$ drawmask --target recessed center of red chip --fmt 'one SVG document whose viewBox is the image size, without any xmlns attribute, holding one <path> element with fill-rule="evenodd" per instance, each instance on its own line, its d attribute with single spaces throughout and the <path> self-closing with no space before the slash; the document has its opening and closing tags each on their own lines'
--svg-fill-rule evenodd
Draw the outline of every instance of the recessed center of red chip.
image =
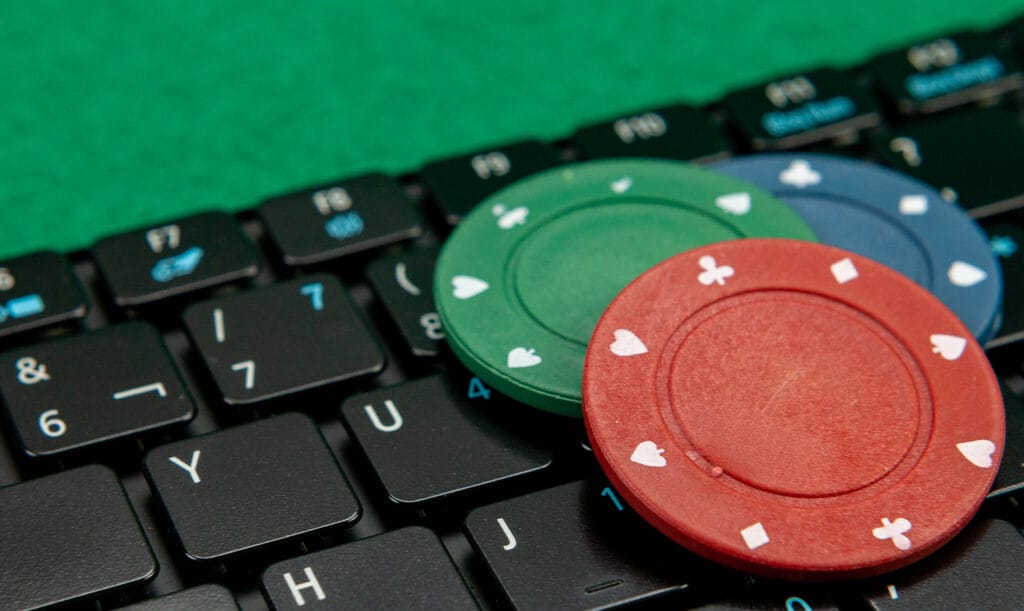
<svg viewBox="0 0 1024 611">
<path fill-rule="evenodd" d="M 676 350 L 669 373 L 670 400 L 675 417 L 691 444 L 711 466 L 721 468 L 725 475 L 762 490 L 788 496 L 820 497 L 852 492 L 889 474 L 911 449 L 923 418 L 929 424 L 926 390 L 917 386 L 917 367 L 895 337 L 865 315 L 839 303 L 804 293 L 773 291 L 738 296 L 715 303 L 690 319 L 680 330 L 682 341 Z"/>
</svg>

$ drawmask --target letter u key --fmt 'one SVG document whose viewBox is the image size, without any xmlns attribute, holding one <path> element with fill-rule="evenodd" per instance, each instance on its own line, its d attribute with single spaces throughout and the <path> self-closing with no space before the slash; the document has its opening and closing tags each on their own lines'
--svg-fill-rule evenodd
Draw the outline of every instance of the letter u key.
<svg viewBox="0 0 1024 611">
<path fill-rule="evenodd" d="M 403 424 L 403 420 L 401 415 L 393 402 L 389 399 L 384 401 L 384 405 L 392 421 L 390 424 L 385 425 L 380 419 L 376 411 L 372 405 L 365 405 L 364 410 L 374 426 L 379 431 L 388 433 L 399 430 Z"/>
</svg>

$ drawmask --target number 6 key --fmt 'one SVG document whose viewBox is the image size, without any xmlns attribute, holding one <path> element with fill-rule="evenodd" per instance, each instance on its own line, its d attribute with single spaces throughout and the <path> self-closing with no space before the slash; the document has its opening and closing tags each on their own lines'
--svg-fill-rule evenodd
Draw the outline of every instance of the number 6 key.
<svg viewBox="0 0 1024 611">
<path fill-rule="evenodd" d="M 196 412 L 191 398 L 183 386 L 156 330 L 145 322 L 129 322 L 100 330 L 56 339 L 9 351 L 0 356 L 0 392 L 25 453 L 30 456 L 51 456 L 120 438 L 130 437 L 190 420 Z"/>
</svg>

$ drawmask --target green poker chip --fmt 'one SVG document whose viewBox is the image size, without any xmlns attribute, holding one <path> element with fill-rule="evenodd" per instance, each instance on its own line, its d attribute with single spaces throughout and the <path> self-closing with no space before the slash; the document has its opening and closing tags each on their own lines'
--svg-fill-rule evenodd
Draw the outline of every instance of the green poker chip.
<svg viewBox="0 0 1024 611">
<path fill-rule="evenodd" d="M 444 244 L 435 269 L 434 290 L 437 310 L 453 353 L 477 376 L 499 391 L 529 405 L 566 416 L 580 417 L 582 369 L 589 337 L 606 307 L 628 283 L 652 266 L 682 251 L 719 241 L 749 237 L 777 237 L 817 241 L 809 227 L 781 201 L 745 182 L 685 163 L 643 159 L 593 161 L 559 167 L 521 180 L 488 198 L 467 215 Z"/>
</svg>

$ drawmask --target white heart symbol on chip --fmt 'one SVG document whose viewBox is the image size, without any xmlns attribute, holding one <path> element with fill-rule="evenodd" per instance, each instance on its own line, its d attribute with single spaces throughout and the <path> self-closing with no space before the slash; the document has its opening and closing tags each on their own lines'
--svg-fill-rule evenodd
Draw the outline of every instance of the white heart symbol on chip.
<svg viewBox="0 0 1024 611">
<path fill-rule="evenodd" d="M 637 445 L 630 457 L 631 461 L 645 466 L 654 467 L 663 467 L 667 465 L 667 460 L 661 455 L 666 451 L 657 446 L 653 441 L 647 440 Z"/>
<path fill-rule="evenodd" d="M 482 280 L 471 276 L 463 275 L 458 275 L 453 277 L 452 281 L 454 297 L 463 300 L 471 298 L 485 291 L 489 288 L 489 284 Z"/>
<path fill-rule="evenodd" d="M 954 261 L 951 265 L 947 272 L 947 276 L 951 283 L 957 286 L 964 287 L 974 286 L 987 278 L 987 273 L 983 270 L 977 267 L 962 261 Z"/>
<path fill-rule="evenodd" d="M 610 349 L 613 354 L 624 357 L 643 354 L 647 352 L 647 348 L 639 338 L 634 333 L 627 329 L 615 329 L 614 334 L 615 340 L 610 344 Z"/>
<path fill-rule="evenodd" d="M 982 468 L 991 468 L 993 465 L 992 455 L 995 451 L 996 447 L 992 441 L 985 439 L 981 439 L 967 442 L 957 443 L 956 447 L 967 460 L 976 466 Z"/>
<path fill-rule="evenodd" d="M 928 209 L 928 201 L 926 195 L 916 194 L 902 196 L 899 201 L 899 212 L 904 215 L 922 215 L 926 213 Z"/>
<path fill-rule="evenodd" d="M 721 195 L 715 199 L 715 205 L 725 212 L 737 215 L 745 215 L 751 210 L 751 197 L 749 193 L 743 192 Z"/>
<path fill-rule="evenodd" d="M 507 356 L 507 366 L 510 368 L 524 368 L 536 366 L 542 362 L 542 358 L 535 354 L 535 350 L 522 347 L 516 347 L 509 352 Z"/>
<path fill-rule="evenodd" d="M 967 340 L 962 337 L 943 334 L 934 334 L 929 337 L 933 347 L 932 352 L 940 355 L 945 359 L 950 361 L 957 360 L 963 353 L 967 344 Z"/>
</svg>

